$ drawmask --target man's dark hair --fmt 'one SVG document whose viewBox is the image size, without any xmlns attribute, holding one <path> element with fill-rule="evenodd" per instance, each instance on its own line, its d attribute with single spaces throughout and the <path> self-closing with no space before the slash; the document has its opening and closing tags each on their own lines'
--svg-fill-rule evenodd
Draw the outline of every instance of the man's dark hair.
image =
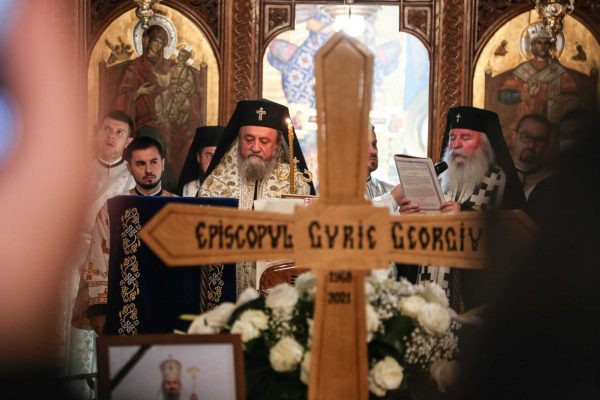
<svg viewBox="0 0 600 400">
<path fill-rule="evenodd" d="M 147 136 L 137 136 L 127 147 L 124 153 L 124 157 L 126 161 L 130 162 L 132 157 L 132 153 L 137 150 L 143 150 L 155 147 L 158 151 L 162 159 L 165 157 L 162 145 L 155 139 Z"/>
<path fill-rule="evenodd" d="M 129 137 L 133 137 L 134 133 L 134 123 L 131 117 L 126 113 L 122 111 L 117 110 L 113 110 L 104 116 L 104 119 L 107 118 L 127 123 L 129 128 Z"/>
<path fill-rule="evenodd" d="M 519 132 L 520 129 L 522 124 L 527 120 L 532 120 L 541 124 L 545 125 L 548 133 L 548 136 L 551 136 L 552 132 L 552 124 L 544 115 L 538 114 L 527 114 L 520 118 L 520 119 L 517 124 L 516 128 L 516 132 Z"/>
</svg>

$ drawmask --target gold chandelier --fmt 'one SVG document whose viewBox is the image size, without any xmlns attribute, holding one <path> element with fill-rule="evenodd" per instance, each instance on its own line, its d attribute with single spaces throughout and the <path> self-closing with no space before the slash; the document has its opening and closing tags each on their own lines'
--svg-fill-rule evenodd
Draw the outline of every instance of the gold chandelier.
<svg viewBox="0 0 600 400">
<path fill-rule="evenodd" d="M 552 43 L 556 43 L 557 36 L 562 32 L 563 26 L 563 21 L 564 17 L 572 13 L 575 8 L 575 0 L 535 0 L 535 8 L 544 22 L 544 30 L 550 35 Z"/>
<path fill-rule="evenodd" d="M 148 28 L 148 24 L 151 18 L 154 16 L 155 12 L 153 8 L 154 4 L 159 2 L 161 0 L 133 0 L 137 5 L 136 15 L 142 22 L 142 29 L 145 30 Z"/>
</svg>

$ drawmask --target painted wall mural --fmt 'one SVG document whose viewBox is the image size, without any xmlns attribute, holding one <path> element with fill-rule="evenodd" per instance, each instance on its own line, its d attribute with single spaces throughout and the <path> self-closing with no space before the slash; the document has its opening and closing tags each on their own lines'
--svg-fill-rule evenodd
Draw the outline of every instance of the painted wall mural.
<svg viewBox="0 0 600 400">
<path fill-rule="evenodd" d="M 507 143 L 512 146 L 512 135 L 520 118 L 526 114 L 535 113 L 544 115 L 552 122 L 556 124 L 564 114 L 573 109 L 597 109 L 600 90 L 598 83 L 598 69 L 600 65 L 600 45 L 586 28 L 574 18 L 568 16 L 564 21 L 564 31 L 557 39 L 555 56 L 551 55 L 549 38 L 543 29 L 543 23 L 539 20 L 536 11 L 524 13 L 514 18 L 499 29 L 490 39 L 481 53 L 476 66 L 473 85 L 473 97 L 475 106 L 488 108 L 499 113 Z"/>
<path fill-rule="evenodd" d="M 429 81 L 429 55 L 421 42 L 413 36 L 398 32 L 399 10 L 397 6 L 352 6 L 352 17 L 348 17 L 348 7 L 338 5 L 296 5 L 295 30 L 282 33 L 269 44 L 263 60 L 263 96 L 290 106 L 290 112 L 309 167 L 317 177 L 316 120 L 314 82 L 314 55 L 336 31 L 343 29 L 366 45 L 375 55 L 375 64 L 371 120 L 376 129 L 379 148 L 379 169 L 373 174 L 379 178 L 392 183 L 399 182 L 392 155 L 400 153 L 424 157 L 427 153 Z"/>
<path fill-rule="evenodd" d="M 102 34 L 93 50 L 88 70 L 89 91 L 88 96 L 90 128 L 108 111 L 116 109 L 127 112 L 134 120 L 137 130 L 142 134 L 157 138 L 164 144 L 167 154 L 167 164 L 163 180 L 164 187 L 172 189 L 176 184 L 196 127 L 218 123 L 218 71 L 216 58 L 203 32 L 183 15 L 165 6 L 157 6 L 159 13 L 150 20 L 149 28 L 144 31 L 133 10 L 118 17 Z"/>
</svg>

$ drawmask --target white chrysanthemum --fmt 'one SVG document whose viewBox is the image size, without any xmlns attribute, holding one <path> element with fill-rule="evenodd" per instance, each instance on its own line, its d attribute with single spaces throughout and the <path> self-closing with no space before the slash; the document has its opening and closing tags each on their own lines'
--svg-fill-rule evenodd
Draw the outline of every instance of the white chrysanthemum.
<svg viewBox="0 0 600 400">
<path fill-rule="evenodd" d="M 371 341 L 374 335 L 374 333 L 378 331 L 380 324 L 379 316 L 374 308 L 371 304 L 366 304 L 366 321 L 367 327 L 366 325 L 367 335 L 367 342 Z"/>
<path fill-rule="evenodd" d="M 295 287 L 301 297 L 305 300 L 314 301 L 316 293 L 316 275 L 310 272 L 306 272 L 297 277 L 295 283 Z"/>
<path fill-rule="evenodd" d="M 304 349 L 296 340 L 288 336 L 281 339 L 270 349 L 269 358 L 270 363 L 273 369 L 278 372 L 289 372 L 294 370 L 302 360 Z"/>
<path fill-rule="evenodd" d="M 300 379 L 303 383 L 307 385 L 309 384 L 310 376 L 310 371 L 311 353 L 312 352 L 308 351 L 303 354 L 305 355 L 304 356 L 301 365 L 300 375 Z"/>
<path fill-rule="evenodd" d="M 414 295 L 402 298 L 399 303 L 398 306 L 399 311 L 404 315 L 413 318 L 417 318 L 418 315 L 422 307 L 427 304 L 426 300 L 422 297 L 418 295 Z"/>
<path fill-rule="evenodd" d="M 193 321 L 188 330 L 188 334 L 211 334 L 218 333 L 226 322 L 228 321 L 235 308 L 235 304 L 226 302 L 228 303 L 223 303 L 214 309 L 203 314 L 198 317 Z"/>
<path fill-rule="evenodd" d="M 298 300 L 298 293 L 295 288 L 285 282 L 276 286 L 270 291 L 266 299 L 266 306 L 272 310 L 275 316 L 284 320 L 289 320 L 292 316 L 294 308 Z"/>
<path fill-rule="evenodd" d="M 403 368 L 394 358 L 387 356 L 384 359 L 376 363 L 369 373 L 369 377 L 373 384 L 379 388 L 384 390 L 384 395 L 386 390 L 394 390 L 400 387 L 401 384 L 404 377 Z M 382 396 L 382 394 L 377 394 L 378 396 Z"/>
<path fill-rule="evenodd" d="M 237 308 L 238 307 L 242 305 L 258 298 L 259 296 L 258 292 L 254 289 L 249 287 L 250 288 L 247 288 L 240 294 L 236 303 Z"/>
<path fill-rule="evenodd" d="M 446 308 L 439 304 L 435 303 L 426 303 L 421 309 L 417 317 L 419 324 L 428 332 L 432 334 L 440 334 L 446 331 L 450 327 L 451 317 Z"/>
<path fill-rule="evenodd" d="M 449 307 L 449 301 L 444 290 L 437 284 L 429 282 L 423 284 L 421 288 L 420 295 L 424 297 L 428 302 L 432 303 L 436 303 L 441 305 L 445 307 Z"/>
<path fill-rule="evenodd" d="M 450 361 L 442 359 L 432 363 L 430 371 L 432 377 L 435 381 L 440 392 L 445 392 L 448 387 L 456 382 L 458 374 L 458 363 L 455 361 Z"/>
</svg>

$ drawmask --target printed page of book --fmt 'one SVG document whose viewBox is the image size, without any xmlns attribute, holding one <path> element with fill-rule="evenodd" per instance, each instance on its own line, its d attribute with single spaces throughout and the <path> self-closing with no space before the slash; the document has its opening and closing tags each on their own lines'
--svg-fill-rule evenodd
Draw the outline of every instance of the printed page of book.
<svg viewBox="0 0 600 400">
<path fill-rule="evenodd" d="M 420 206 L 421 210 L 425 212 L 438 212 L 442 204 L 445 200 L 431 159 L 427 158 L 421 158 L 403 155 L 395 155 L 394 157 L 401 185 L 406 196 L 412 201 Z"/>
</svg>

